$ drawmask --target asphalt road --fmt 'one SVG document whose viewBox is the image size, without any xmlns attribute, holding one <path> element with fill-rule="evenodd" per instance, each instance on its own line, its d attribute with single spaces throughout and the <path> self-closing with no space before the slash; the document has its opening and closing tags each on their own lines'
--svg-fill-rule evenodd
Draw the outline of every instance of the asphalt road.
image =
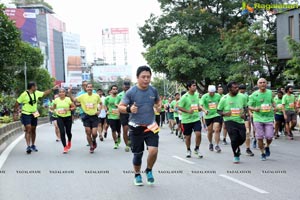
<svg viewBox="0 0 300 200">
<path fill-rule="evenodd" d="M 25 152 L 25 141 L 23 135 L 11 142 L 2 153 L 0 157 L 0 200 L 31 200 L 35 199 L 52 200 L 79 199 L 77 200 L 116 199 L 124 200 L 131 199 L 150 199 L 154 200 L 161 199 L 235 199 L 244 200 L 248 199 L 263 200 L 269 199 L 276 200 L 300 200 L 299 188 L 300 184 L 299 168 L 300 164 L 300 136 L 298 132 L 293 142 L 283 136 L 273 142 L 271 149 L 271 157 L 266 161 L 260 161 L 260 154 L 258 149 L 254 149 L 255 157 L 249 157 L 245 155 L 245 148 L 242 149 L 241 164 L 232 164 L 232 154 L 230 145 L 221 145 L 222 153 L 210 152 L 208 148 L 208 143 L 205 132 L 202 136 L 202 142 L 200 149 L 205 158 L 199 159 L 193 155 L 190 159 L 185 158 L 186 149 L 183 141 L 172 135 L 166 126 L 161 129 L 160 138 L 159 156 L 153 172 L 156 181 L 155 185 L 150 186 L 146 184 L 146 177 L 143 173 L 144 187 L 133 186 L 132 154 L 124 151 L 124 144 L 117 150 L 113 149 L 113 141 L 111 135 L 103 142 L 98 141 L 98 147 L 93 155 L 89 153 L 83 127 L 81 121 L 76 121 L 72 128 L 73 136 L 72 148 L 68 154 L 62 154 L 62 144 L 55 141 L 54 126 L 49 124 L 42 125 L 38 128 L 37 145 L 39 151 L 28 156 Z M 143 170 L 145 167 L 147 154 L 145 151 L 143 161 Z"/>
</svg>

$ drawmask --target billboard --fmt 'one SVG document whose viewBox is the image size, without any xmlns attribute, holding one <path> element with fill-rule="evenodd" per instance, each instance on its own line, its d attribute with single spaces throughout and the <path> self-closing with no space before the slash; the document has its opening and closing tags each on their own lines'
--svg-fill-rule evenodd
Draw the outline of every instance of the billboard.
<svg viewBox="0 0 300 200">
<path fill-rule="evenodd" d="M 122 78 L 123 79 L 131 79 L 131 66 L 125 65 L 104 65 L 102 66 L 93 66 L 93 75 L 94 81 L 99 82 L 113 82 L 117 81 L 118 77 Z"/>
<path fill-rule="evenodd" d="M 38 45 L 37 36 L 36 19 L 36 15 L 35 10 L 31 9 L 21 9 L 11 8 L 7 8 L 5 11 L 6 15 L 13 21 L 15 21 L 16 27 L 20 30 L 22 35 L 21 36 L 22 40 L 29 43 L 33 46 L 37 47 Z"/>
<path fill-rule="evenodd" d="M 70 33 L 64 32 L 63 35 L 64 58 L 65 64 L 64 63 L 65 72 L 65 82 L 69 84 L 76 85 L 80 85 L 82 81 L 81 57 L 80 44 L 80 36 L 77 34 Z"/>
</svg>

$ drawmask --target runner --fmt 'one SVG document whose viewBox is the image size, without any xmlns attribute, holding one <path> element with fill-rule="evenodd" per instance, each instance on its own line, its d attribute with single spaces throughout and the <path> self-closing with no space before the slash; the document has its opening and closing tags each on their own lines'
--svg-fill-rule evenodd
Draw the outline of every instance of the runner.
<svg viewBox="0 0 300 200">
<path fill-rule="evenodd" d="M 275 114 L 275 125 L 274 138 L 277 139 L 280 137 L 279 132 L 281 132 L 282 133 L 284 125 L 285 125 L 285 121 L 284 116 L 282 110 L 283 104 L 282 106 L 283 93 L 280 89 L 279 91 L 278 89 L 277 94 L 274 98 L 274 101 L 276 105 L 277 111 Z"/>
<path fill-rule="evenodd" d="M 236 164 L 240 162 L 240 146 L 245 142 L 246 136 L 245 119 L 247 111 L 247 102 L 245 96 L 241 93 L 238 92 L 239 88 L 238 84 L 233 81 L 228 83 L 227 88 L 230 94 L 225 95 L 221 100 L 218 106 L 218 113 L 224 117 L 225 124 L 231 141 L 231 145 L 234 156 L 233 161 Z"/>
<path fill-rule="evenodd" d="M 198 157 L 199 158 L 203 158 L 203 156 L 200 152 L 199 150 L 201 142 L 201 123 L 199 117 L 199 112 L 200 108 L 199 103 L 199 95 L 196 91 L 197 89 L 196 82 L 193 80 L 187 82 L 187 86 L 188 92 L 182 96 L 179 102 L 178 107 L 182 114 L 182 117 L 181 122 L 183 126 L 183 133 L 185 137 L 185 142 L 187 150 L 186 158 L 190 158 L 191 156 L 191 148 L 190 150 L 191 142 L 191 137 L 193 130 L 196 136 L 195 139 L 195 145 L 194 152 Z"/>
<path fill-rule="evenodd" d="M 201 106 L 205 114 L 204 118 L 205 118 L 206 123 L 207 127 L 207 136 L 210 144 L 209 145 L 209 150 L 213 152 L 214 148 L 212 141 L 213 133 L 214 135 L 214 140 L 216 144 L 215 149 L 217 153 L 221 153 L 221 148 L 219 147 L 220 137 L 220 131 L 223 120 L 221 116 L 217 113 L 217 106 L 221 98 L 220 94 L 216 93 L 216 87 L 213 85 L 209 85 L 208 88 L 208 93 L 204 94 L 201 99 Z"/>
<path fill-rule="evenodd" d="M 165 96 L 161 96 L 162 101 L 162 105 L 160 115 L 161 115 L 160 117 L 161 121 L 160 125 L 162 128 L 164 123 L 165 125 L 166 114 L 165 109 L 165 105 L 166 105 L 168 101 Z"/>
<path fill-rule="evenodd" d="M 257 83 L 259 90 L 254 92 L 249 98 L 248 106 L 251 111 L 253 111 L 253 117 L 254 125 L 256 132 L 256 137 L 258 144 L 258 146 L 261 151 L 261 160 L 264 161 L 266 160 L 266 157 L 270 156 L 270 144 L 272 143 L 272 139 L 274 134 L 273 121 L 274 123 L 274 111 L 276 111 L 276 106 L 273 99 L 272 91 L 266 88 L 267 86 L 267 82 L 264 78 L 260 78 Z M 263 141 L 264 137 L 266 140 L 266 148 L 264 145 Z"/>
<path fill-rule="evenodd" d="M 47 90 L 43 92 L 37 90 L 38 88 L 36 83 L 34 82 L 29 82 L 27 86 L 27 90 L 22 93 L 18 98 L 15 104 L 14 109 L 14 121 L 18 120 L 18 113 L 19 105 L 22 104 L 22 108 L 21 121 L 24 126 L 25 130 L 25 138 L 27 146 L 26 151 L 29 155 L 32 151 L 37 152 L 38 150 L 35 144 L 36 136 L 36 127 L 38 122 L 38 118 L 40 115 L 37 108 L 37 103 L 39 99 L 39 98 L 44 97 L 48 95 L 54 90 L 58 88 L 58 86 L 56 86 L 51 89 Z"/>
<path fill-rule="evenodd" d="M 142 159 L 144 148 L 144 141 L 148 148 L 147 167 L 145 171 L 147 176 L 147 180 L 148 184 L 154 184 L 154 178 L 152 172 L 152 170 L 157 158 L 158 152 L 159 134 L 158 136 L 159 129 L 159 125 L 155 123 L 154 117 L 154 111 L 153 106 L 159 112 L 161 108 L 160 98 L 156 89 L 150 85 L 151 77 L 152 73 L 150 68 L 146 66 L 142 66 L 137 69 L 137 85 L 130 88 L 126 93 L 119 105 L 119 111 L 122 113 L 130 113 L 129 122 L 129 134 L 131 142 L 131 148 L 133 155 L 133 164 L 135 175 L 134 184 L 139 186 L 143 185 L 141 174 L 141 169 Z"/>
<path fill-rule="evenodd" d="M 285 91 L 287 93 L 283 96 L 282 103 L 283 106 L 282 109 L 285 121 L 285 129 L 287 133 L 290 140 L 292 140 L 294 139 L 292 131 L 295 127 L 297 123 L 296 104 L 296 99 L 294 94 L 293 93 L 293 86 L 289 85 L 285 87 Z"/>
<path fill-rule="evenodd" d="M 116 85 L 112 85 L 110 90 L 111 92 L 111 94 L 105 98 L 105 105 L 107 108 L 107 113 L 108 123 L 111 128 L 112 132 L 112 136 L 114 141 L 114 149 L 118 149 L 121 142 L 121 129 L 120 114 L 118 110 L 118 99 L 117 95 L 118 91 L 118 87 Z"/>
<path fill-rule="evenodd" d="M 228 144 L 226 139 L 227 137 L 227 130 L 225 126 L 224 119 L 223 122 L 221 125 L 220 129 L 223 134 L 223 139 L 222 143 L 223 145 L 227 145 Z M 219 84 L 217 89 L 217 93 L 220 94 L 221 98 L 224 96 L 224 90 L 221 84 Z"/>
<path fill-rule="evenodd" d="M 170 98 L 169 96 L 168 101 L 168 102 L 165 108 L 165 109 L 167 112 L 167 114 L 168 124 L 171 131 L 170 133 L 173 134 L 174 132 L 175 121 L 174 120 L 174 110 L 176 102 L 173 101 L 171 96 Z"/>
<path fill-rule="evenodd" d="M 123 138 L 125 145 L 125 152 L 129 152 L 130 150 L 130 142 L 128 136 L 128 128 L 129 114 L 127 113 L 120 113 L 120 120 L 123 130 Z M 118 94 L 117 96 L 118 98 L 116 104 L 119 104 L 130 87 L 130 81 L 127 81 L 127 80 L 123 82 L 123 91 Z"/>
<path fill-rule="evenodd" d="M 176 126 L 175 129 L 175 135 L 178 136 L 180 132 L 181 128 L 180 129 L 181 125 L 181 120 L 179 119 L 179 115 L 181 111 L 179 111 L 178 106 L 178 104 L 180 100 L 180 95 L 179 93 L 175 93 L 175 99 L 172 103 L 172 107 L 174 108 L 174 112 L 175 126 Z"/>
<path fill-rule="evenodd" d="M 90 147 L 90 153 L 94 153 L 94 151 L 97 147 L 97 143 L 96 140 L 97 136 L 98 120 L 98 116 L 100 112 L 98 109 L 99 105 L 101 102 L 100 96 L 94 93 L 93 92 L 93 85 L 89 82 L 86 87 L 86 89 L 87 93 L 82 94 L 78 97 L 74 98 L 70 95 L 71 99 L 75 102 L 79 102 L 83 111 L 82 118 L 83 124 L 85 128 L 86 135 L 88 143 Z M 71 88 L 68 94 L 72 94 L 71 90 Z"/>
<path fill-rule="evenodd" d="M 66 97 L 66 93 L 65 89 L 61 88 L 59 90 L 59 97 L 54 100 L 54 103 L 53 108 L 57 116 L 57 122 L 61 136 L 61 141 L 64 148 L 62 153 L 68 153 L 68 152 L 71 147 L 71 143 L 72 135 L 71 131 L 72 125 L 72 120 L 71 111 L 76 109 L 74 108 L 76 108 L 74 104 L 69 97 Z M 67 134 L 68 140 L 67 144 L 65 134 Z"/>
<path fill-rule="evenodd" d="M 252 152 L 250 148 L 251 138 L 251 124 L 249 114 L 249 112 L 247 112 L 244 120 L 245 121 L 246 135 L 246 139 L 245 143 L 246 147 L 246 155 L 250 156 L 254 156 L 254 153 Z M 246 100 L 246 102 L 248 102 L 249 96 L 245 93 L 246 91 L 246 86 L 244 84 L 240 84 L 242 85 L 239 85 L 239 93 L 244 95 L 244 96 Z"/>
<path fill-rule="evenodd" d="M 99 120 L 98 129 L 99 136 L 99 140 L 101 141 L 105 140 L 103 138 L 103 132 L 105 128 L 107 122 L 106 121 L 106 111 L 105 106 L 104 106 L 103 103 L 99 104 L 99 108 L 98 109 L 100 110 L 100 114 L 98 116 Z M 100 88 L 99 90 L 98 88 L 97 93 L 99 96 L 101 100 L 101 102 L 106 102 L 105 101 L 105 97 L 103 92 Z"/>
<path fill-rule="evenodd" d="M 54 106 L 54 101 L 58 96 L 59 95 L 55 95 L 54 98 L 53 102 L 52 100 L 49 106 L 49 111 L 50 109 L 51 117 L 50 115 L 51 121 L 52 121 L 55 128 L 56 140 L 56 142 L 59 142 L 60 140 L 60 135 L 59 128 L 57 123 L 57 119 L 58 117 L 54 109 L 53 104 Z"/>
</svg>

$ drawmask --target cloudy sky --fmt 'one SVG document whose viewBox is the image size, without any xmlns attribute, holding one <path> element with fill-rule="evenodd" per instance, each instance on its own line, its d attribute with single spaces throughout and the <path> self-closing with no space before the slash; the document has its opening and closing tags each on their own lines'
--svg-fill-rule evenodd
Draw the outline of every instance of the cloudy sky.
<svg viewBox="0 0 300 200">
<path fill-rule="evenodd" d="M 100 53 L 101 39 L 101 30 L 104 28 L 119 28 L 128 27 L 129 29 L 130 46 L 129 51 L 129 64 L 134 67 L 146 64 L 146 62 L 141 55 L 144 50 L 142 42 L 137 33 L 137 27 L 143 25 L 145 20 L 148 19 L 151 13 L 158 15 L 160 12 L 158 0 L 75 0 L 44 0 L 52 6 L 56 15 L 66 23 L 67 32 L 70 32 L 80 34 L 81 45 L 87 47 L 87 57 L 88 61 L 94 61 L 94 54 L 98 57 L 102 57 Z"/>
</svg>

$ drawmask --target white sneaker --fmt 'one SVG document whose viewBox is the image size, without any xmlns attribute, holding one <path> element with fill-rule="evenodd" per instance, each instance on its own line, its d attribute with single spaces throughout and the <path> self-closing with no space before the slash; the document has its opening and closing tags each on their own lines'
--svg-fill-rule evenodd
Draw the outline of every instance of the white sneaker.
<svg viewBox="0 0 300 200">
<path fill-rule="evenodd" d="M 188 158 L 191 158 L 191 151 L 189 149 L 186 154 L 187 159 Z"/>
</svg>

